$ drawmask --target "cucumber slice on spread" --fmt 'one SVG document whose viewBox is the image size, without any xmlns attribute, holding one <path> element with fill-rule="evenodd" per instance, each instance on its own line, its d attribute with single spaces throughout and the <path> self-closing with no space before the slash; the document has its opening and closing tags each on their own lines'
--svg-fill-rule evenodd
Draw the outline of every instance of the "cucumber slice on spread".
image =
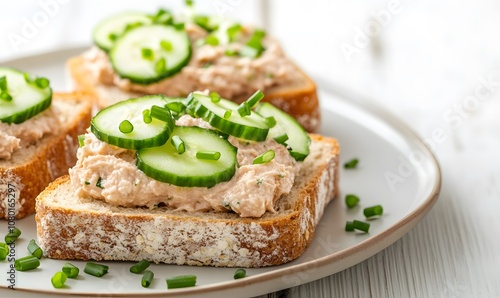
<svg viewBox="0 0 500 298">
<path fill-rule="evenodd" d="M 147 147 L 161 146 L 167 141 L 174 127 L 174 122 L 172 118 L 166 119 L 166 122 L 153 118 L 149 124 L 144 121 L 143 111 L 149 109 L 154 105 L 162 107 L 167 103 L 167 98 L 161 95 L 152 95 L 131 99 L 117 103 L 102 110 L 91 120 L 91 130 L 98 139 L 115 146 L 128 149 L 137 149 Z M 123 133 L 120 129 L 120 124 L 127 119 L 133 127 L 132 131 L 128 133 Z"/>
<path fill-rule="evenodd" d="M 100 22 L 95 28 L 93 32 L 93 38 L 96 45 L 103 50 L 107 52 L 111 49 L 117 39 L 122 36 L 125 31 L 126 31 L 127 27 L 136 26 L 140 24 L 145 25 L 151 24 L 152 22 L 151 18 L 145 14 L 137 12 L 129 12 L 116 15 L 112 16 Z"/>
<path fill-rule="evenodd" d="M 249 116 L 241 117 L 237 111 L 238 105 L 228 100 L 222 99 L 219 102 L 215 103 L 207 96 L 196 93 L 191 93 L 187 99 L 187 107 L 188 111 L 196 116 L 201 118 L 208 122 L 209 124 L 223 132 L 239 138 L 255 141 L 264 141 L 268 134 L 269 128 L 265 121 L 265 119 L 255 112 L 251 112 Z M 225 118 L 224 116 L 228 111 L 231 111 L 230 116 Z"/>
<path fill-rule="evenodd" d="M 122 78 L 126 78 L 135 83 L 144 84 L 149 84 L 173 75 L 181 70 L 189 62 L 191 55 L 191 47 L 189 38 L 185 30 L 168 25 L 156 24 L 137 27 L 125 33 L 121 38 L 117 40 L 110 53 L 110 58 L 114 69 Z"/>
<path fill-rule="evenodd" d="M 33 117 L 50 107 L 52 99 L 52 89 L 48 86 L 42 88 L 38 86 L 34 80 L 28 82 L 25 73 L 15 69 L 4 67 L 0 67 L 0 77 L 3 82 L 0 88 L 0 94 L 9 98 L 7 99 L 0 97 L 0 122 L 19 124 Z"/>
<path fill-rule="evenodd" d="M 277 123 L 274 127 L 270 129 L 269 138 L 275 138 L 281 136 L 286 133 L 288 136 L 288 140 L 284 143 L 291 148 L 290 152 L 291 156 L 298 161 L 303 161 L 308 155 L 310 151 L 310 145 L 311 141 L 309 136 L 302 126 L 291 116 L 269 103 L 262 103 L 256 108 L 256 112 L 265 117 L 273 116 L 276 120 Z"/>
<path fill-rule="evenodd" d="M 212 187 L 218 183 L 230 180 L 235 173 L 237 162 L 236 156 L 237 152 L 236 148 L 214 131 L 198 127 L 189 127 L 177 126 L 173 131 L 172 136 L 179 136 L 185 144 L 185 153 L 179 154 L 170 140 L 161 147 L 144 148 L 137 151 L 138 160 L 137 165 L 146 175 L 156 180 L 184 187 Z M 211 160 L 199 159 L 195 156 L 198 151 L 206 151 L 219 152 L 221 157 L 217 160 Z"/>
</svg>

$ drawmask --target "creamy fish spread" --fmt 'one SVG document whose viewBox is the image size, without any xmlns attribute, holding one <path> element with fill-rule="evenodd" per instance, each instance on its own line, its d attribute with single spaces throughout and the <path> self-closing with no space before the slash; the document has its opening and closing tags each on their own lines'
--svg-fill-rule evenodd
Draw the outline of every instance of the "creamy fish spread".
<svg viewBox="0 0 500 298">
<path fill-rule="evenodd" d="M 60 127 L 60 122 L 57 115 L 56 109 L 53 104 L 50 108 L 30 119 L 19 124 L 9 124 L 0 122 L 0 160 L 9 160 L 16 151 L 34 145 L 45 136 L 51 134 L 58 134 Z"/>
<path fill-rule="evenodd" d="M 164 94 L 170 96 L 185 96 L 193 90 L 209 89 L 217 92 L 223 97 L 228 99 L 247 97 L 257 90 L 261 90 L 265 93 L 269 88 L 290 83 L 301 79 L 294 64 L 285 55 L 277 40 L 267 36 L 261 41 L 266 50 L 257 58 L 226 56 L 226 50 L 232 50 L 239 51 L 250 37 L 253 30 L 246 28 L 243 32 L 243 36 L 238 42 L 234 42 L 216 45 L 198 45 L 208 34 L 205 30 L 194 24 L 186 24 L 186 30 L 192 42 L 192 56 L 190 62 L 177 74 L 153 84 L 143 85 L 131 83 L 129 79 L 123 79 L 115 73 L 109 60 L 108 55 L 96 46 L 84 54 L 86 66 L 91 72 L 95 81 L 105 85 L 115 85 L 126 91 L 137 92 L 148 94 Z"/>
<path fill-rule="evenodd" d="M 199 211 L 234 211 L 242 217 L 261 217 L 266 211 L 275 212 L 274 204 L 283 195 L 288 194 L 291 190 L 300 165 L 290 155 L 287 149 L 272 139 L 262 142 L 250 142 L 239 140 L 231 136 L 227 139 L 238 149 L 237 158 L 239 166 L 236 173 L 230 181 L 220 183 L 210 188 L 196 187 L 180 187 L 155 180 L 145 175 L 136 165 L 136 155 L 134 150 L 122 149 L 99 140 L 91 133 L 87 133 L 85 137 L 84 146 L 80 147 L 77 154 L 78 160 L 76 166 L 69 170 L 71 181 L 76 191 L 77 195 L 91 197 L 103 200 L 112 205 L 128 207 L 145 207 L 154 208 L 160 204 L 164 204 L 173 208 L 192 212 Z M 209 124 L 200 119 L 195 119 L 186 115 L 177 120 L 177 125 L 192 126 L 194 125 L 209 128 Z M 268 163 L 255 165 L 251 163 L 255 157 L 271 149 L 275 151 L 275 158 Z"/>
</svg>

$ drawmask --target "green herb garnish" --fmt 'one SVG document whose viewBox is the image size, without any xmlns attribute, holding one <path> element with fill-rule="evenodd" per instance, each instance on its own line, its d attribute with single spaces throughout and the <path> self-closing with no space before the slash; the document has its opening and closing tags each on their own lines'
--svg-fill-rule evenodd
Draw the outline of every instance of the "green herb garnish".
<svg viewBox="0 0 500 298">
<path fill-rule="evenodd" d="M 356 168 L 357 165 L 359 161 L 357 158 L 355 158 L 345 163 L 344 166 L 345 169 L 351 169 Z"/>
<path fill-rule="evenodd" d="M 123 134 L 128 134 L 132 132 L 133 132 L 134 128 L 133 124 L 128 120 L 124 120 L 120 123 L 119 128 L 120 132 L 125 133 Z"/>
<path fill-rule="evenodd" d="M 264 164 L 269 162 L 273 160 L 275 156 L 275 154 L 274 150 L 269 150 L 264 153 L 258 156 L 253 160 L 253 164 Z"/>
<path fill-rule="evenodd" d="M 383 209 L 381 205 L 376 205 L 374 206 L 365 208 L 363 211 L 364 214 L 366 218 L 368 218 L 376 216 L 381 216 L 383 213 Z"/>
<path fill-rule="evenodd" d="M 211 160 L 215 161 L 220 159 L 221 155 L 221 153 L 216 151 L 197 151 L 196 154 L 196 158 L 198 159 L 207 160 Z"/>
<path fill-rule="evenodd" d="M 178 288 L 191 287 L 196 285 L 196 276 L 194 275 L 185 275 L 181 276 L 177 276 L 166 280 L 167 285 L 168 289 Z"/>
<path fill-rule="evenodd" d="M 346 204 L 348 208 L 352 208 L 356 206 L 360 200 L 358 196 L 351 194 L 347 194 L 345 198 L 345 204 Z"/>
</svg>

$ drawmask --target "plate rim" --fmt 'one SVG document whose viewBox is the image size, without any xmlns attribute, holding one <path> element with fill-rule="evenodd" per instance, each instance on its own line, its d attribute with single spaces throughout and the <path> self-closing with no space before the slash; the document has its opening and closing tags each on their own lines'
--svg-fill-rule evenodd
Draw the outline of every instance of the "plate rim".
<svg viewBox="0 0 500 298">
<path fill-rule="evenodd" d="M 391 245 L 411 230 L 433 207 L 439 196 L 442 183 L 442 175 L 440 165 L 434 154 L 423 141 L 421 137 L 410 128 L 406 123 L 384 108 L 365 98 L 341 87 L 336 86 L 323 77 L 312 75 L 313 79 L 319 87 L 317 92 L 324 90 L 330 94 L 337 95 L 338 99 L 376 117 L 377 120 L 387 125 L 406 139 L 413 138 L 422 149 L 435 171 L 436 175 L 430 194 L 417 206 L 413 208 L 403 217 L 381 232 L 354 245 L 331 254 L 302 263 L 262 273 L 242 279 L 222 282 L 197 287 L 150 293 L 140 291 L 141 296 L 151 297 L 191 296 L 203 293 L 209 295 L 237 290 L 257 284 L 269 283 L 286 275 L 290 275 L 305 271 L 313 268 L 317 269 L 324 268 L 341 260 L 348 259 L 347 265 L 343 264 L 339 270 L 325 274 L 315 275 L 311 278 L 302 279 L 300 284 L 304 284 L 342 271 L 363 261 Z M 2 60 L 0 64 L 13 64 L 25 62 L 29 60 L 34 61 L 49 56 L 65 57 L 70 53 L 85 51 L 90 46 L 70 46 L 45 51 L 39 54 L 22 56 L 7 60 Z M 92 296 L 99 296 L 104 294 L 65 291 L 19 288 L 15 291 L 57 295 Z M 140 292 L 131 292 L 129 293 L 109 293 L 114 297 L 127 297 L 138 294 Z M 289 288 L 281 286 L 273 291 Z M 265 293 L 261 291 L 251 294 L 255 295 Z M 0 284 L 0 289 L 9 289 Z M 292 284 L 288 287 L 296 286 L 299 284 Z"/>
</svg>

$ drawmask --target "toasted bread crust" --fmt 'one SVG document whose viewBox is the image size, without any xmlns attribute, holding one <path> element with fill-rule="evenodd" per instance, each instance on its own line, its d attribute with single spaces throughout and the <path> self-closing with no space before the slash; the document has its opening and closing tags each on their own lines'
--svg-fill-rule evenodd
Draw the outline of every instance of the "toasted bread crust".
<svg viewBox="0 0 500 298">
<path fill-rule="evenodd" d="M 0 218 L 8 218 L 8 203 L 12 203 L 7 199 L 15 199 L 16 202 L 14 207 L 17 211 L 16 218 L 19 219 L 31 214 L 35 211 L 35 199 L 38 194 L 43 191 L 48 184 L 55 179 L 68 173 L 68 169 L 76 163 L 76 151 L 78 147 L 78 143 L 77 136 L 85 132 L 89 125 L 91 117 L 91 105 L 89 96 L 81 93 L 56 93 L 52 96 L 54 101 L 67 101 L 79 103 L 79 111 L 69 122 L 64 124 L 65 128 L 60 134 L 47 136 L 42 139 L 37 146 L 36 154 L 30 158 L 28 162 L 22 164 L 10 165 L 2 165 L 0 162 L 0 180 L 2 199 L 0 203 Z M 14 197 L 7 195 L 8 187 L 15 190 Z M 7 187 L 8 184 L 12 185 Z"/>
<path fill-rule="evenodd" d="M 107 260 L 121 260 L 138 261 L 144 259 L 159 263 L 237 267 L 258 267 L 282 264 L 297 258 L 309 244 L 326 205 L 337 195 L 339 147 L 335 139 L 315 135 L 311 135 L 313 142 L 319 142 L 331 148 L 319 165 L 309 167 L 304 178 L 295 184 L 291 194 L 281 199 L 278 214 L 266 213 L 262 218 L 242 218 L 233 213 L 198 212 L 194 213 L 175 211 L 164 208 L 152 210 L 140 208 L 125 208 L 112 206 L 98 200 L 77 197 L 72 192 L 69 176 L 62 177 L 53 182 L 38 196 L 36 204 L 36 215 L 38 242 L 46 257 L 58 259 Z"/>
<path fill-rule="evenodd" d="M 297 66 L 297 71 L 301 74 L 303 78 L 301 82 L 290 86 L 278 86 L 266 91 L 264 101 L 269 101 L 274 105 L 288 113 L 298 120 L 301 125 L 309 132 L 313 133 L 319 131 L 320 121 L 320 108 L 316 90 L 316 86 L 312 80 L 303 72 Z M 85 61 L 82 55 L 68 59 L 67 65 L 75 90 L 81 90 L 93 94 L 96 99 L 95 104 L 101 109 L 115 103 L 115 99 L 110 100 L 104 96 L 99 90 L 104 88 L 109 90 L 114 94 L 120 94 L 120 100 L 145 95 L 145 94 L 121 92 L 118 87 L 112 86 L 96 85 L 89 70 L 85 66 Z M 232 99 L 236 101 L 240 101 L 243 99 Z"/>
</svg>

